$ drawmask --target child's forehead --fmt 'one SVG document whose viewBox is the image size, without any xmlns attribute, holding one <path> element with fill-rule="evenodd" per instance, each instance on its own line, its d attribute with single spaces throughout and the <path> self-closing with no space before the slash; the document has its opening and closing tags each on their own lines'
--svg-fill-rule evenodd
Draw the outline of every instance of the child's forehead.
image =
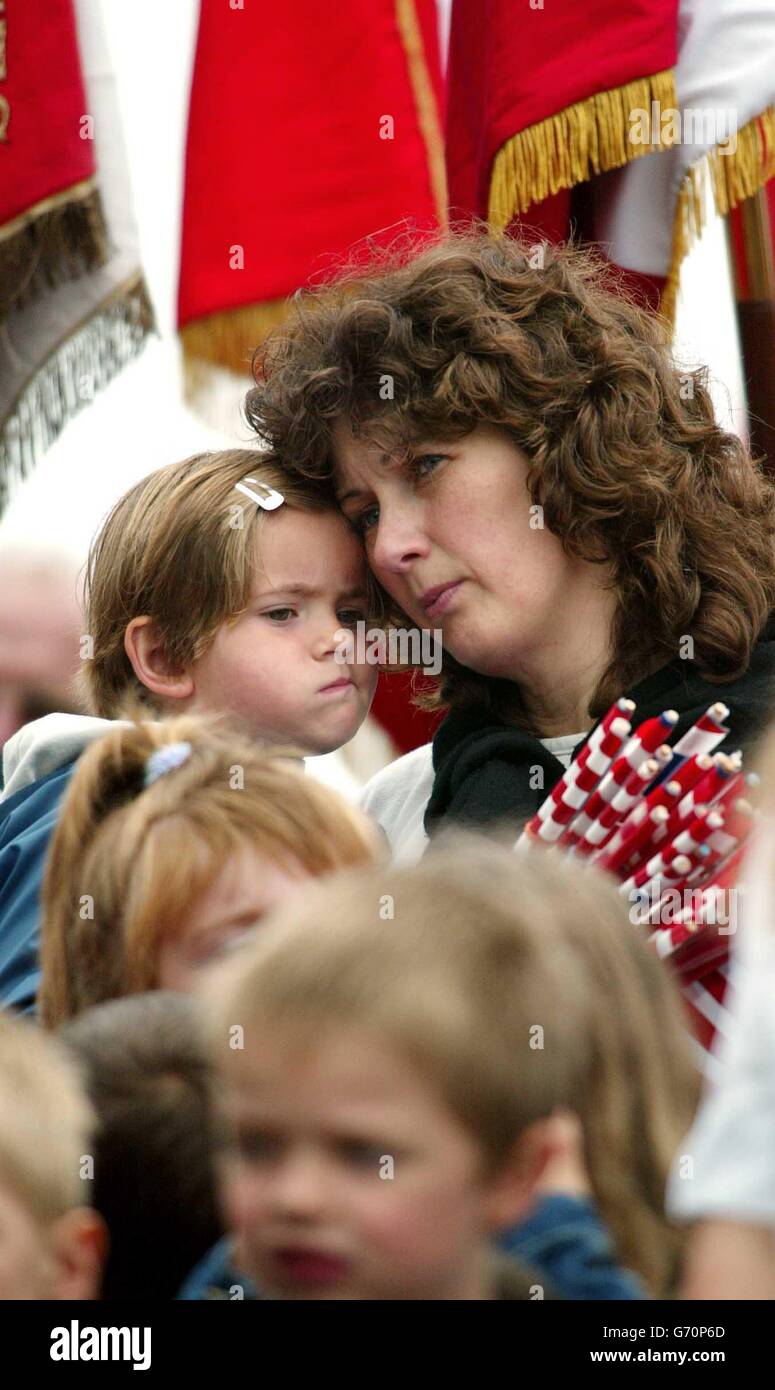
<svg viewBox="0 0 775 1390">
<path fill-rule="evenodd" d="M 229 1057 L 227 1084 L 234 1104 L 239 1111 L 287 1112 L 316 1110 L 319 1106 L 328 1112 L 375 1114 L 381 1111 L 401 1112 L 426 1110 L 439 1105 L 439 1091 L 424 1071 L 403 1047 L 390 1038 L 358 1024 L 337 1026 L 325 1021 L 307 1026 L 274 1020 L 269 1027 L 263 1019 L 245 1030 L 245 1053 L 234 1066 L 234 1056 Z"/>
<path fill-rule="evenodd" d="M 307 512 L 290 508 L 283 514 L 282 508 L 265 520 L 256 537 L 254 579 L 253 588 L 296 588 L 309 591 L 362 592 L 367 581 L 367 563 L 362 542 L 344 516 L 336 509 L 319 512 Z"/>
</svg>

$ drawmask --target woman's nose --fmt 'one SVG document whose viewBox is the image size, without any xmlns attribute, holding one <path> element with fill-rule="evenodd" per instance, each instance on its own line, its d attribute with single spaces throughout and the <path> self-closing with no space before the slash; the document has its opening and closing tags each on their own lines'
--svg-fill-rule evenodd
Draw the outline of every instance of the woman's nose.
<svg viewBox="0 0 775 1390">
<path fill-rule="evenodd" d="M 429 552 L 429 543 L 413 508 L 384 508 L 379 517 L 371 557 L 372 566 L 376 572 L 382 571 L 387 574 L 404 574 L 416 559 L 426 557 Z"/>
</svg>

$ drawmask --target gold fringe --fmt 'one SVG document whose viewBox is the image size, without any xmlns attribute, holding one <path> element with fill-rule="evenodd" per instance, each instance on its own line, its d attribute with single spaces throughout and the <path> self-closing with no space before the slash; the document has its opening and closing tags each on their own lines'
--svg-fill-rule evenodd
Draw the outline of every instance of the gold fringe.
<svg viewBox="0 0 775 1390">
<path fill-rule="evenodd" d="M 90 198 L 96 188 L 96 179 L 91 177 L 56 193 L 48 196 L 0 226 L 0 242 L 12 236 L 42 215 L 68 204 L 75 203 L 81 199 Z"/>
<path fill-rule="evenodd" d="M 431 186 L 441 228 L 446 229 L 448 222 L 448 202 L 443 133 L 433 85 L 427 65 L 422 34 L 416 12 L 415 0 L 396 0 L 396 17 L 399 33 L 405 52 L 420 129 L 425 145 Z"/>
<path fill-rule="evenodd" d="M 672 144 L 672 122 L 665 131 L 651 131 L 652 143 L 636 144 L 628 138 L 633 110 L 646 110 L 651 125 L 652 102 L 658 103 L 661 110 L 678 108 L 673 69 L 667 70 L 591 96 L 513 135 L 496 153 L 491 172 L 488 219 L 495 230 L 504 230 L 513 218 L 560 189 L 572 187 L 601 172 L 623 166 L 636 158 Z"/>
<path fill-rule="evenodd" d="M 290 312 L 291 299 L 278 299 L 222 311 L 190 322 L 179 330 L 183 353 L 184 391 L 186 402 L 194 405 L 210 379 L 212 366 L 223 369 L 250 380 L 252 358 L 256 348 L 272 328 L 283 322 Z"/>
<path fill-rule="evenodd" d="M 682 261 L 703 232 L 709 216 L 706 174 L 710 175 L 710 186 L 715 210 L 722 216 L 753 195 L 775 176 L 775 104 L 749 121 L 737 133 L 736 150 L 725 154 L 720 145 L 709 151 L 687 170 L 678 193 L 674 216 L 671 264 L 660 304 L 660 313 L 674 325 Z"/>
<path fill-rule="evenodd" d="M 0 227 L 0 319 L 13 307 L 23 306 L 45 291 L 106 263 L 108 256 L 108 235 L 101 199 L 95 180 L 88 179 L 47 198 Z"/>
</svg>

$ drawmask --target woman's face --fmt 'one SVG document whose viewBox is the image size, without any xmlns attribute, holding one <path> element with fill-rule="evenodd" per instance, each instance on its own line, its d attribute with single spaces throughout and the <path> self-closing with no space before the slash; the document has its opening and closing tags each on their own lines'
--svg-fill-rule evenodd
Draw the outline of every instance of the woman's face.
<svg viewBox="0 0 775 1390">
<path fill-rule="evenodd" d="M 559 539 L 544 526 L 540 508 L 533 507 L 526 485 L 527 459 L 504 431 L 483 424 L 458 441 L 421 440 L 405 459 L 388 458 L 379 445 L 353 436 L 347 422 L 338 423 L 334 442 L 335 482 L 342 511 L 361 531 L 371 569 L 383 587 L 418 626 L 441 629 L 444 648 L 462 664 L 488 677 L 529 680 L 532 669 L 540 670 L 567 641 L 570 627 L 579 622 L 579 589 L 589 589 L 591 565 L 566 555 Z M 444 585 L 454 586 L 433 602 L 433 591 Z"/>
</svg>

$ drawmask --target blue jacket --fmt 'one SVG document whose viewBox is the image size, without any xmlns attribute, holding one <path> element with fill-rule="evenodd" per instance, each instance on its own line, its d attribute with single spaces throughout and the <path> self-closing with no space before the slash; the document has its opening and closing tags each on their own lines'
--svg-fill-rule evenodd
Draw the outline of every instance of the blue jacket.
<svg viewBox="0 0 775 1390">
<path fill-rule="evenodd" d="M 499 1243 L 510 1254 L 518 1257 L 546 1277 L 564 1298 L 576 1300 L 641 1300 L 649 1297 L 637 1276 L 619 1264 L 613 1241 L 593 1199 L 556 1193 L 541 1196 L 530 1215 L 517 1226 L 502 1236 Z"/>
<path fill-rule="evenodd" d="M 3 790 L 0 796 L 0 1007 L 12 1006 L 22 1012 L 34 1012 L 39 979 L 38 951 L 40 916 L 40 892 L 50 836 L 58 818 L 60 804 L 78 757 L 88 744 L 111 728 L 111 721 L 79 716 L 54 714 L 27 725 L 9 740 L 3 749 Z"/>
</svg>

